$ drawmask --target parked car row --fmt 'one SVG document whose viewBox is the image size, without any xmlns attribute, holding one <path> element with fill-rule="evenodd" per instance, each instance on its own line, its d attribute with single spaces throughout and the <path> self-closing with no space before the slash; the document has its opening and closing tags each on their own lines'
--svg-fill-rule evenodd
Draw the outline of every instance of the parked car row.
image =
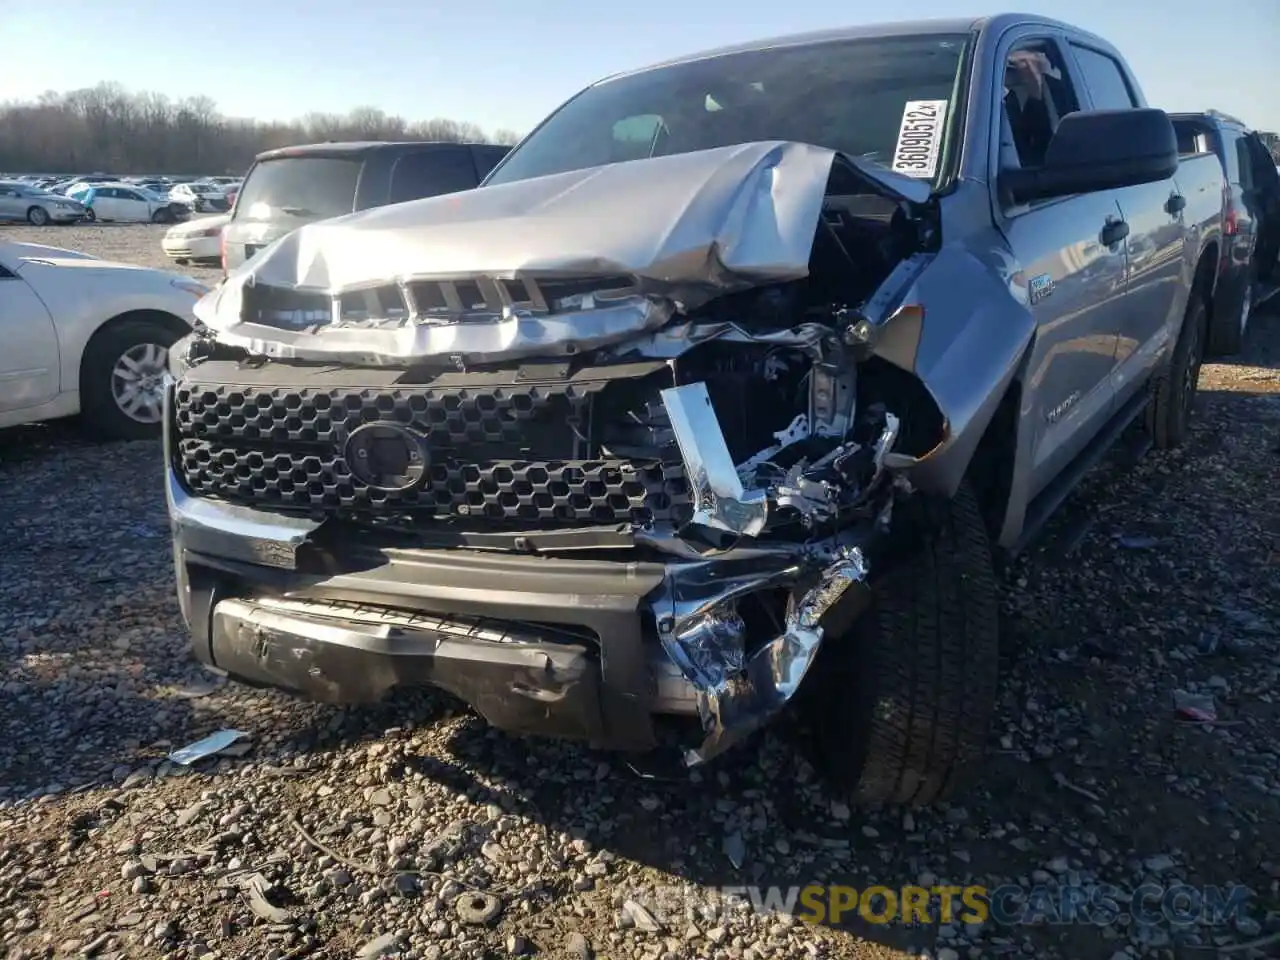
<svg viewBox="0 0 1280 960">
<path fill-rule="evenodd" d="M 80 207 L 81 220 L 175 222 L 197 212 L 218 212 L 230 209 L 241 178 L 229 177 L 212 177 L 184 180 L 147 177 L 116 178 L 102 173 L 74 177 L 52 178 L 27 175 L 0 180 L 9 191 L 19 191 L 21 196 L 38 198 L 38 202 L 25 204 L 22 218 L 35 225 L 76 221 L 70 214 Z M 67 197 L 75 203 L 58 205 L 51 197 Z M 4 219 L 13 219 L 12 213 L 4 213 Z M 95 201 L 86 204 L 85 196 Z"/>
</svg>

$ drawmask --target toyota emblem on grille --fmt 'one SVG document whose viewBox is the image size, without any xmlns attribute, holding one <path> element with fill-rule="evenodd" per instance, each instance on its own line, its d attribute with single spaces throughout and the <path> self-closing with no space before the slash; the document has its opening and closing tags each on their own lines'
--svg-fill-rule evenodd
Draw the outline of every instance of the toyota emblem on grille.
<svg viewBox="0 0 1280 960">
<path fill-rule="evenodd" d="M 420 485 L 430 462 L 425 438 L 399 423 L 385 422 L 373 422 L 362 425 L 351 432 L 343 446 L 343 455 L 352 476 L 374 489 L 390 492 L 406 491 Z"/>
</svg>

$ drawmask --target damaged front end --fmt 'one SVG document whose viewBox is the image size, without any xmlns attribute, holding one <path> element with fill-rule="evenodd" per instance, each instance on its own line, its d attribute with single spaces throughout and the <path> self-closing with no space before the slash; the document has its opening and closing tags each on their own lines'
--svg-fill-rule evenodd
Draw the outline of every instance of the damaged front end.
<svg viewBox="0 0 1280 960">
<path fill-rule="evenodd" d="M 650 633 L 650 712 L 697 714 L 703 731 L 684 753 L 687 764 L 702 763 L 757 729 L 792 699 L 819 651 L 829 613 L 865 587 L 878 543 L 890 530 L 896 501 L 912 495 L 910 468 L 944 441 L 947 422 L 928 391 L 900 360 L 919 333 L 919 313 L 903 300 L 938 240 L 926 188 L 808 145 L 772 142 L 624 163 L 390 207 L 303 228 L 259 254 L 196 308 L 209 332 L 178 350 L 171 405 L 171 485 L 188 495 L 307 522 L 305 537 L 413 547 L 660 564 L 659 584 L 645 592 L 639 611 Z"/>
</svg>

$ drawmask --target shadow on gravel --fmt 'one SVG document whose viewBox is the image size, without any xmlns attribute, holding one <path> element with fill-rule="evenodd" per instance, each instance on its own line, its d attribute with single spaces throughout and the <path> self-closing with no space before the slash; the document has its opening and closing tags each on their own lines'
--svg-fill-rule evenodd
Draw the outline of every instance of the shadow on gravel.
<svg viewBox="0 0 1280 960">
<path fill-rule="evenodd" d="M 1254 309 L 1251 314 L 1243 350 L 1238 354 L 1227 357 L 1213 357 L 1210 362 L 1230 367 L 1260 366 L 1275 369 L 1280 367 L 1280 295 L 1275 295 Z"/>
<path fill-rule="evenodd" d="M 0 429 L 0 467 L 35 460 L 42 457 L 60 455 L 69 448 L 78 447 L 101 446 L 107 449 L 115 445 L 106 441 L 94 440 L 83 431 L 77 417 Z"/>
<path fill-rule="evenodd" d="M 166 751 L 154 747 L 155 742 L 204 724 L 196 716 L 191 702 L 145 698 L 126 688 L 131 681 L 127 669 L 114 674 L 101 674 L 96 682 L 86 683 L 80 676 L 41 682 L 8 681 L 1 684 L 4 705 L 0 710 L 0 741 L 7 745 L 0 774 L 0 795 L 15 799 L 50 792 L 57 793 L 83 785 L 119 783 L 132 771 L 156 767 Z"/>
</svg>

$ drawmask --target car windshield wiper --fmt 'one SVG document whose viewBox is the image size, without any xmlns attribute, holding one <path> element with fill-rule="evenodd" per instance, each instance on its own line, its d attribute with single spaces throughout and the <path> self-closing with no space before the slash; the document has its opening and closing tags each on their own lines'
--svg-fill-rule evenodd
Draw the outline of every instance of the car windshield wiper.
<svg viewBox="0 0 1280 960">
<path fill-rule="evenodd" d="M 311 217 L 316 216 L 315 212 L 307 208 L 291 206 L 282 206 L 277 208 L 282 212 L 297 217 Z"/>
</svg>

